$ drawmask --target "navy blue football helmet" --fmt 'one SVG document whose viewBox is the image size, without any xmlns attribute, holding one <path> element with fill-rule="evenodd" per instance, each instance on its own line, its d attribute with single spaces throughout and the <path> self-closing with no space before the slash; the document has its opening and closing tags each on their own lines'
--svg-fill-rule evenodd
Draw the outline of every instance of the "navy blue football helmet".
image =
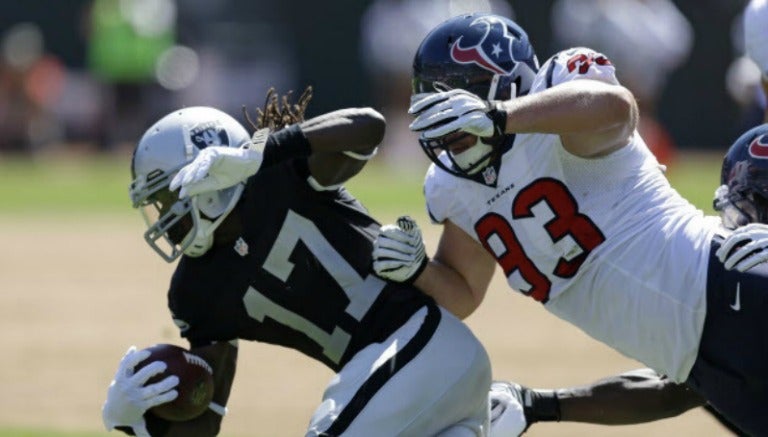
<svg viewBox="0 0 768 437">
<path fill-rule="evenodd" d="M 485 100 L 508 100 L 528 93 L 539 68 L 539 63 L 525 31 L 513 21 L 505 17 L 488 13 L 475 13 L 450 18 L 434 28 L 423 40 L 415 55 L 413 67 L 413 94 L 443 91 L 438 84 L 470 91 Z"/>
<path fill-rule="evenodd" d="M 720 213 L 725 226 L 732 229 L 751 223 L 768 223 L 768 124 L 764 124 L 751 129 L 739 137 L 729 149 L 724 158 L 721 174 L 721 186 L 716 193 L 714 201 L 714 209 Z"/>
<path fill-rule="evenodd" d="M 412 91 L 414 95 L 458 88 L 466 90 L 485 100 L 509 100 L 528 93 L 539 68 L 538 60 L 525 31 L 510 19 L 489 13 L 476 13 L 457 16 L 445 21 L 433 29 L 424 39 L 416 52 L 413 65 Z M 420 139 L 421 145 L 427 155 L 437 166 L 456 176 L 477 179 L 480 172 L 496 162 L 510 139 L 500 138 L 480 140 L 472 149 L 473 158 L 469 164 L 459 165 L 448 150 L 448 143 L 442 139 Z M 444 150 L 451 163 L 442 163 L 438 157 Z M 451 141 L 459 141 L 464 136 L 451 136 Z"/>
</svg>

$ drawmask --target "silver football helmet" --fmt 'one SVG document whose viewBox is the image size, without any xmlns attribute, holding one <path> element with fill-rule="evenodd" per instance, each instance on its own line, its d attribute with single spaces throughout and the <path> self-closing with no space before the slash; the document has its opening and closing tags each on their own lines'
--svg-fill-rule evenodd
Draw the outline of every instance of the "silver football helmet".
<svg viewBox="0 0 768 437">
<path fill-rule="evenodd" d="M 209 250 L 213 243 L 213 233 L 238 202 L 244 187 L 244 181 L 226 189 L 196 195 L 179 200 L 178 193 L 169 191 L 169 184 L 178 171 L 193 160 L 201 150 L 209 146 L 225 146 L 239 148 L 250 142 L 250 136 L 244 127 L 233 118 L 220 110 L 208 107 L 189 107 L 172 112 L 158 121 L 145 132 L 134 151 L 131 168 L 133 180 L 130 186 L 130 195 L 134 208 L 140 209 L 148 228 L 144 235 L 145 241 L 165 260 L 170 263 L 183 254 L 193 257 L 201 256 Z"/>
</svg>

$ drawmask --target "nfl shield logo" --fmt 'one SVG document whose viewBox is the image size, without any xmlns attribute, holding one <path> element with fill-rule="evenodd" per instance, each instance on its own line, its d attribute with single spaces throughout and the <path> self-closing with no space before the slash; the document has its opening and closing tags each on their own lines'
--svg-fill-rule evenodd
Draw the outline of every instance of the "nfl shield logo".
<svg viewBox="0 0 768 437">
<path fill-rule="evenodd" d="M 490 185 L 495 183 L 497 178 L 496 169 L 491 166 L 490 166 L 485 169 L 484 169 L 482 173 L 485 183 Z"/>
<path fill-rule="evenodd" d="M 234 250 L 241 256 L 243 257 L 247 255 L 248 253 L 248 245 L 242 237 L 240 237 L 236 242 L 234 246 Z"/>
</svg>

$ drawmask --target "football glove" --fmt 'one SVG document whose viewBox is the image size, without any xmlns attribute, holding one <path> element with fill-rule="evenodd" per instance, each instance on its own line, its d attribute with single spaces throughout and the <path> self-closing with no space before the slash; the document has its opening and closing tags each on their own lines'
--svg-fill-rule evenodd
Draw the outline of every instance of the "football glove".
<svg viewBox="0 0 768 437">
<path fill-rule="evenodd" d="M 463 131 L 479 137 L 490 137 L 505 134 L 507 114 L 501 107 L 501 102 L 488 102 L 469 92 L 461 89 L 453 89 L 453 90 L 429 94 L 414 101 L 409 109 L 409 113 L 417 118 L 408 126 L 412 131 L 421 132 L 424 138 L 437 138 L 458 131 Z"/>
<path fill-rule="evenodd" d="M 528 427 L 528 423 L 525 416 L 522 402 L 522 387 L 517 384 L 502 382 L 492 382 L 489 394 L 490 407 L 491 411 L 490 416 L 490 435 L 497 437 L 518 436 L 524 433 Z"/>
<path fill-rule="evenodd" d="M 752 223 L 737 229 L 727 237 L 716 253 L 717 258 L 724 264 L 725 269 L 730 270 L 735 269 L 740 272 L 744 272 L 759 264 L 768 260 L 768 225 L 757 223 Z"/>
<path fill-rule="evenodd" d="M 382 227 L 379 234 L 374 243 L 373 255 L 373 268 L 376 274 L 382 278 L 395 282 L 404 283 L 412 283 L 420 274 L 426 266 L 428 261 L 420 229 L 414 220 L 408 216 L 402 216 L 397 219 L 397 224 L 386 225 Z"/>
<path fill-rule="evenodd" d="M 491 435 L 519 435 L 525 432 L 531 424 L 541 421 L 560 421 L 561 416 L 559 401 L 554 390 L 532 389 L 513 382 L 493 381 L 489 395 L 491 411 Z"/>
<path fill-rule="evenodd" d="M 165 378 L 159 382 L 144 386 L 151 377 L 163 372 L 167 368 L 166 364 L 160 361 L 153 362 L 140 369 L 138 372 L 134 372 L 135 366 L 150 356 L 151 352 L 147 350 L 137 351 L 136 346 L 131 346 L 122 359 L 114 378 L 108 390 L 107 397 L 102 409 L 102 417 L 105 427 L 109 431 L 117 427 L 130 427 L 136 436 L 143 437 L 149 437 L 144 416 L 147 410 L 157 405 L 172 401 L 179 395 L 175 388 L 179 382 L 178 376 L 173 375 Z"/>
<path fill-rule="evenodd" d="M 222 146 L 211 146 L 200 151 L 193 161 L 185 166 L 175 175 L 170 184 L 169 190 L 173 191 L 180 187 L 179 198 L 191 196 L 202 193 L 217 191 L 223 189 L 228 188 L 246 180 L 259 171 L 263 160 L 263 153 L 268 135 L 268 129 L 263 129 L 264 133 L 257 132 L 253 137 L 254 141 L 245 147 L 237 148 Z"/>
</svg>

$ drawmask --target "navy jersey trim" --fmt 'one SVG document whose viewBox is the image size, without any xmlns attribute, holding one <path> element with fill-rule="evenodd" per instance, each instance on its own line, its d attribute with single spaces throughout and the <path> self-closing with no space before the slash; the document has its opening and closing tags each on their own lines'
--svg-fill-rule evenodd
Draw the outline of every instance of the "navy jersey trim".
<svg viewBox="0 0 768 437">
<path fill-rule="evenodd" d="M 365 407 L 369 401 L 395 374 L 417 356 L 431 339 L 436 331 L 441 319 L 441 313 L 436 305 L 427 305 L 427 312 L 424 322 L 416 334 L 400 351 L 396 353 L 385 363 L 380 366 L 361 386 L 331 426 L 321 436 L 337 436 L 345 432 L 352 422 Z"/>
</svg>

